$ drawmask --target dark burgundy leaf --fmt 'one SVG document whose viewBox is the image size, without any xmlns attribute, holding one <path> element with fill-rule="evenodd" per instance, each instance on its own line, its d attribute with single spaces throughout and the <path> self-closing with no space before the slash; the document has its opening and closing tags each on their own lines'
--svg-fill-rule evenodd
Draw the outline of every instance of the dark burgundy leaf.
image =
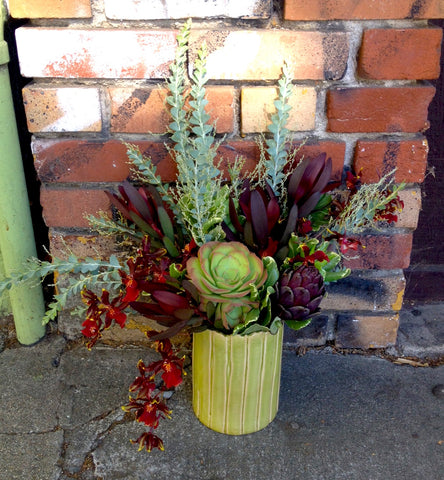
<svg viewBox="0 0 444 480">
<path fill-rule="evenodd" d="M 321 196 L 321 192 L 315 192 L 300 206 L 299 211 L 299 217 L 302 218 L 307 217 L 311 211 L 315 208 Z"/>
<path fill-rule="evenodd" d="M 252 224 L 249 222 L 247 222 L 244 227 L 244 240 L 246 245 L 250 247 L 254 247 L 255 245 L 254 241 Z"/>
<path fill-rule="evenodd" d="M 326 154 L 322 153 L 310 161 L 306 167 L 298 186 L 295 193 L 292 197 L 295 203 L 299 202 L 303 198 L 312 191 L 313 187 L 321 173 L 325 163 Z"/>
<path fill-rule="evenodd" d="M 119 191 L 122 196 L 122 197 L 128 204 L 129 200 L 129 199 L 127 195 L 123 186 L 124 185 L 119 185 L 118 188 Z"/>
<path fill-rule="evenodd" d="M 143 315 L 158 314 L 163 314 L 164 312 L 158 304 L 137 301 L 135 302 L 130 302 L 130 306 L 135 310 Z"/>
<path fill-rule="evenodd" d="M 291 233 L 295 232 L 297 224 L 298 218 L 298 207 L 295 203 L 291 208 L 287 219 L 287 224 L 281 239 L 281 243 L 286 245 L 291 235 Z"/>
<path fill-rule="evenodd" d="M 182 320 L 177 322 L 172 326 L 166 330 L 149 338 L 154 341 L 155 341 L 173 337 L 175 335 L 181 330 L 188 325 L 188 320 Z"/>
<path fill-rule="evenodd" d="M 199 292 L 193 283 L 189 280 L 186 279 L 182 281 L 182 287 L 191 295 L 193 299 L 197 302 L 199 301 Z"/>
<path fill-rule="evenodd" d="M 310 159 L 304 158 L 298 165 L 290 176 L 288 186 L 288 194 L 290 198 L 294 199 L 298 187 L 305 170 L 308 164 L 309 160 Z"/>
<path fill-rule="evenodd" d="M 230 196 L 229 201 L 229 211 L 230 219 L 234 227 L 239 233 L 243 233 L 243 227 L 239 220 L 234 202 Z"/>
<path fill-rule="evenodd" d="M 227 241 L 237 241 L 238 239 L 236 236 L 224 221 L 221 223 L 221 227 L 225 234 L 225 237 Z"/>
<path fill-rule="evenodd" d="M 187 299 L 169 291 L 161 290 L 157 290 L 152 292 L 152 297 L 169 313 L 173 313 L 175 309 L 181 309 L 188 308 L 189 304 Z"/>
<path fill-rule="evenodd" d="M 246 179 L 243 183 L 243 190 L 239 197 L 239 204 L 248 222 L 251 222 L 250 198 L 250 183 L 248 179 Z"/>
<path fill-rule="evenodd" d="M 263 198 L 259 192 L 254 189 L 251 193 L 251 213 L 253 229 L 256 237 L 257 243 L 261 246 L 265 246 L 268 238 L 268 224 L 267 213 Z"/>
<path fill-rule="evenodd" d="M 135 187 L 125 180 L 122 186 L 130 201 L 135 208 L 139 213 L 142 218 L 148 219 L 151 221 L 153 220 L 146 202 L 140 194 Z"/>
<path fill-rule="evenodd" d="M 268 230 L 268 232 L 270 232 L 278 221 L 280 216 L 280 209 L 278 201 L 276 197 L 272 197 L 268 203 L 267 208 Z"/>
<path fill-rule="evenodd" d="M 313 187 L 313 191 L 322 192 L 323 192 L 331 178 L 332 166 L 332 161 L 330 157 L 329 157 L 325 163 L 325 165 L 323 169 L 320 174 L 318 179 Z"/>
<path fill-rule="evenodd" d="M 131 220 L 130 212 L 129 211 L 125 204 L 114 194 L 108 191 L 104 191 L 110 201 L 112 205 L 114 205 L 119 211 L 126 219 Z"/>
</svg>

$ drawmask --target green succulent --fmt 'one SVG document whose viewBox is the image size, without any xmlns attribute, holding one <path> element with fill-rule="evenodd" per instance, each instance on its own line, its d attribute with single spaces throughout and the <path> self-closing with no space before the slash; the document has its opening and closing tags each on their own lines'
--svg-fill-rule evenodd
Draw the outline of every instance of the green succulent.
<svg viewBox="0 0 444 480">
<path fill-rule="evenodd" d="M 200 247 L 197 257 L 190 258 L 187 263 L 187 273 L 200 295 L 200 308 L 213 318 L 215 327 L 230 330 L 240 324 L 251 320 L 252 316 L 258 316 L 260 303 L 258 291 L 266 282 L 268 274 L 264 262 L 244 245 L 239 242 L 219 242 L 215 241 L 207 243 Z"/>
</svg>

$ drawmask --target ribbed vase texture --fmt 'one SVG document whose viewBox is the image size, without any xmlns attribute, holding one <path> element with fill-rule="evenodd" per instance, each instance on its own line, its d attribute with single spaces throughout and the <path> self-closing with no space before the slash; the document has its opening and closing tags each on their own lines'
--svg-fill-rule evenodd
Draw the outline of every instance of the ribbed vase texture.
<svg viewBox="0 0 444 480">
<path fill-rule="evenodd" d="M 193 334 L 192 370 L 193 374 L 193 406 L 195 414 L 202 423 L 211 429 L 226 434 L 237 435 L 255 432 L 267 426 L 274 418 L 278 410 L 282 351 L 283 326 L 276 335 L 265 332 L 259 332 L 248 336 L 226 335 L 215 331 L 207 330 Z"/>
</svg>

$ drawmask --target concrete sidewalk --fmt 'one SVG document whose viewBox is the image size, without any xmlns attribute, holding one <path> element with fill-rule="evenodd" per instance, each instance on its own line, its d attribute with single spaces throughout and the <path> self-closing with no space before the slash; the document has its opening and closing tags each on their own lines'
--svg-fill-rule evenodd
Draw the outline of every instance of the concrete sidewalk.
<svg viewBox="0 0 444 480">
<path fill-rule="evenodd" d="M 140 453 L 128 440 L 138 438 L 144 427 L 128 419 L 119 407 L 127 401 L 127 388 L 137 374 L 136 363 L 139 358 L 149 359 L 154 353 L 137 348 L 114 349 L 98 346 L 89 353 L 82 345 L 69 344 L 60 336 L 52 335 L 33 347 L 11 346 L 0 353 L 0 480 L 94 480 L 234 479 L 375 480 L 441 480 L 444 476 L 444 365 L 426 368 L 402 365 L 374 356 L 338 354 L 327 348 L 309 351 L 303 357 L 291 352 L 284 353 L 281 387 L 280 409 L 274 422 L 261 432 L 245 436 L 231 437 L 210 431 L 195 418 L 191 404 L 191 375 L 187 376 L 185 384 L 170 400 L 174 418 L 163 422 L 158 431 L 165 444 L 165 452 Z M 413 335 L 418 329 L 413 325 L 409 336 L 408 322 L 404 322 L 403 341 L 391 353 L 397 355 L 413 347 Z M 442 332 L 431 329 L 436 341 L 433 353 L 416 346 L 418 352 L 438 358 Z M 411 323 L 427 317 L 413 313 Z"/>
</svg>

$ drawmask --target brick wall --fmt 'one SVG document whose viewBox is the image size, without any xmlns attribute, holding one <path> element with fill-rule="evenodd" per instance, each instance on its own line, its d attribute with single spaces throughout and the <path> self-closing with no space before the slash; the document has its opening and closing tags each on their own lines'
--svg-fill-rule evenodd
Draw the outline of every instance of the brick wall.
<svg viewBox="0 0 444 480">
<path fill-rule="evenodd" d="M 265 130 L 272 105 L 276 82 L 284 60 L 291 63 L 296 86 L 292 100 L 294 107 L 289 124 L 296 143 L 307 140 L 301 152 L 307 155 L 323 151 L 333 158 L 335 177 L 340 179 L 344 166 L 363 167 L 363 181 L 373 182 L 396 166 L 396 182 L 406 181 L 409 187 L 401 193 L 406 206 L 396 227 L 363 235 L 366 248 L 360 258 L 348 261 L 354 272 L 352 277 L 330 288 L 323 314 L 308 328 L 287 338 L 301 345 L 321 345 L 332 340 L 339 347 L 376 348 L 394 344 L 405 283 L 402 269 L 409 265 L 413 231 L 417 224 L 428 149 L 423 132 L 427 129 L 427 110 L 435 91 L 428 81 L 438 77 L 442 30 L 431 25 L 427 20 L 444 17 L 444 0 L 396 0 L 375 2 L 370 0 L 254 0 L 196 1 L 153 0 L 145 3 L 137 0 L 8 0 L 12 17 L 31 19 L 15 32 L 22 75 L 32 80 L 22 91 L 37 172 L 42 183 L 41 200 L 53 251 L 59 252 L 62 237 L 78 254 L 113 250 L 113 245 L 90 235 L 83 214 L 111 209 L 102 189 L 113 187 L 129 175 L 122 139 L 137 144 L 154 159 L 165 182 L 174 178 L 174 167 L 158 134 L 164 133 L 168 120 L 163 109 L 165 91 L 161 87 L 175 52 L 175 39 L 181 19 L 194 17 L 189 62 L 192 66 L 194 52 L 205 38 L 209 47 L 208 69 L 210 78 L 208 90 L 212 118 L 217 119 L 217 132 L 227 136 L 219 151 L 228 161 L 236 152 L 255 163 L 258 153 L 254 137 Z M 70 330 L 72 320 L 60 319 L 60 329 Z"/>
</svg>

